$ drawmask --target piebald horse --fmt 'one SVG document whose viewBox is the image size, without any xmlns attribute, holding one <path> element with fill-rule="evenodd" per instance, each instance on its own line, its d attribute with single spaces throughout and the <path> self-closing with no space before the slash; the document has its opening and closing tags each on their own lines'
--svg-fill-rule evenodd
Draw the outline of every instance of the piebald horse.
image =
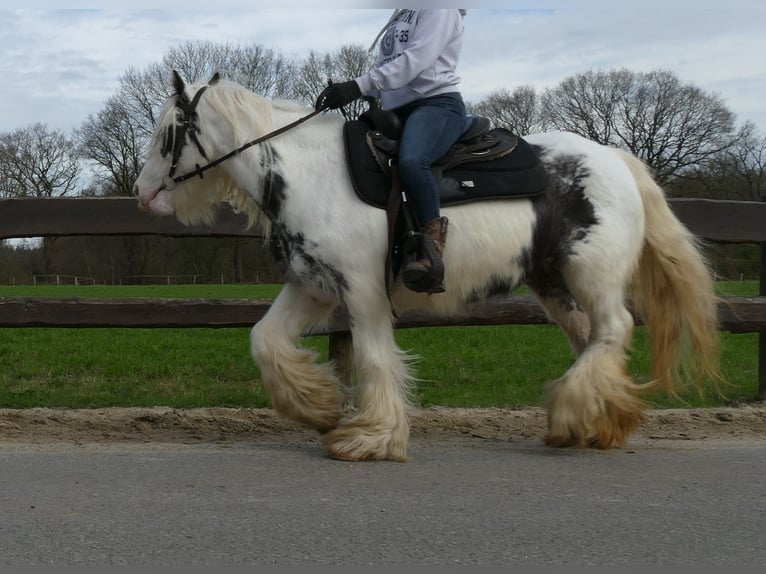
<svg viewBox="0 0 766 574">
<path fill-rule="evenodd" d="M 406 460 L 408 450 L 410 401 L 407 394 L 415 380 L 411 357 L 397 346 L 394 336 L 395 313 L 415 309 L 445 316 L 464 313 L 467 307 L 526 283 L 550 318 L 566 333 L 577 360 L 546 389 L 547 445 L 606 448 L 623 445 L 643 419 L 646 406 L 641 393 L 657 383 L 672 393 L 680 384 L 718 376 L 717 302 L 709 269 L 694 236 L 674 216 L 662 191 L 641 161 L 631 154 L 565 132 L 524 136 L 546 167 L 549 182 L 543 194 L 532 199 L 482 201 L 441 209 L 451 224 L 444 252 L 446 292 L 432 295 L 408 291 L 398 280 L 387 293 L 384 268 L 387 252 L 387 214 L 359 199 L 351 185 L 342 136 L 343 118 L 334 114 L 317 115 L 300 103 L 269 100 L 215 75 L 210 81 L 188 85 L 174 72 L 175 94 L 165 103 L 143 168 L 134 187 L 142 208 L 189 223 L 213 223 L 217 204 L 228 201 L 266 229 L 274 258 L 284 271 L 285 285 L 265 316 L 251 329 L 251 351 L 276 412 L 317 429 L 328 456 L 345 460 Z M 335 308 L 342 303 L 348 310 L 357 383 L 354 412 L 344 413 L 344 396 L 332 363 L 320 363 L 314 353 L 299 346 L 299 339 L 312 328 L 324 326 Z M 653 381 L 643 385 L 635 383 L 626 371 L 626 348 L 630 343 L 635 320 L 626 303 L 631 295 L 634 308 L 649 329 Z"/>
</svg>

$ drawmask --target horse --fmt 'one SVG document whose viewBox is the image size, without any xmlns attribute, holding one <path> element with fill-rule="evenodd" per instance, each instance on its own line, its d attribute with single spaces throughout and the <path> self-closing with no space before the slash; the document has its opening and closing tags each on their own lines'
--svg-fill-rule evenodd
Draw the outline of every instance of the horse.
<svg viewBox="0 0 766 574">
<path fill-rule="evenodd" d="M 273 257 L 285 275 L 284 286 L 265 315 L 251 328 L 250 349 L 275 412 L 318 430 L 320 443 L 329 457 L 349 461 L 407 459 L 416 357 L 397 346 L 394 335 L 396 315 L 412 310 L 444 316 L 458 315 L 498 294 L 509 294 L 520 285 L 527 285 L 549 317 L 566 333 L 575 361 L 560 378 L 546 384 L 547 431 L 543 443 L 553 447 L 611 448 L 624 446 L 646 416 L 646 390 L 658 387 L 674 394 L 682 386 L 720 377 L 717 304 L 712 275 L 699 242 L 674 214 L 648 168 L 636 155 L 562 131 L 523 136 L 545 167 L 549 177 L 544 192 L 536 198 L 473 202 L 441 209 L 451 224 L 444 252 L 446 291 L 435 295 L 408 290 L 398 277 L 387 290 L 384 267 L 388 251 L 386 212 L 360 200 L 352 188 L 342 141 L 343 118 L 335 113 L 320 114 L 301 103 L 266 98 L 218 76 L 189 84 L 173 71 L 174 94 L 165 102 L 134 189 L 141 210 L 178 218 L 183 224 L 213 224 L 219 203 L 228 202 L 265 230 Z M 326 325 L 337 306 L 345 305 L 351 330 L 356 381 L 355 405 L 348 410 L 334 366 L 299 344 L 302 336 Z M 637 384 L 625 367 L 635 321 L 630 306 L 648 328 L 652 363 L 651 381 Z"/>
</svg>

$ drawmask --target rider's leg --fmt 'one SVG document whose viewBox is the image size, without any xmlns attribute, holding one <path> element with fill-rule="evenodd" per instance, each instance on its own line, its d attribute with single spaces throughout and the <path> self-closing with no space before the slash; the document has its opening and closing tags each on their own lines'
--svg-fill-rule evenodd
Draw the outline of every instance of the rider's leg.
<svg viewBox="0 0 766 574">
<path fill-rule="evenodd" d="M 399 168 L 402 182 L 419 224 L 432 243 L 430 257 L 426 254 L 414 261 L 409 262 L 404 269 L 405 283 L 420 283 L 432 273 L 432 257 L 438 262 L 433 264 L 441 267 L 441 275 L 433 292 L 442 292 L 443 266 L 441 258 L 446 238 L 447 220 L 439 216 L 439 193 L 432 171 L 432 164 L 445 155 L 464 130 L 465 124 L 465 107 L 460 93 L 450 93 L 420 100 L 409 105 L 403 112 L 404 126 L 399 153 Z"/>
</svg>

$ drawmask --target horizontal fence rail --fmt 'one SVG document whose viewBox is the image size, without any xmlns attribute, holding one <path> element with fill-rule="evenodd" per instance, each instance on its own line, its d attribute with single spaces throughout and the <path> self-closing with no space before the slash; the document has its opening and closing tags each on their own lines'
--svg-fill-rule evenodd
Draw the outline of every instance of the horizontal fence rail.
<svg viewBox="0 0 766 574">
<path fill-rule="evenodd" d="M 56 298 L 0 297 L 0 327 L 125 328 L 168 328 L 199 327 L 222 328 L 250 327 L 260 320 L 268 310 L 272 301 L 268 299 L 240 299 L 100 298 Z M 416 312 L 402 313 L 396 323 L 397 328 L 461 326 L 534 325 L 552 324 L 533 296 L 513 295 L 504 297 L 496 297 L 484 304 L 472 306 L 463 316 L 442 316 Z M 723 297 L 718 308 L 721 329 L 733 333 L 766 332 L 766 297 Z M 349 324 L 343 309 L 339 309 L 332 317 L 326 329 L 313 331 L 307 335 L 328 334 L 349 331 Z"/>
<path fill-rule="evenodd" d="M 0 239 L 49 236 L 98 235 L 108 236 L 125 235 L 153 235 L 183 237 L 228 237 L 232 236 L 261 237 L 262 233 L 257 229 L 248 229 L 246 215 L 235 212 L 225 204 L 220 206 L 215 226 L 194 225 L 185 226 L 172 217 L 161 217 L 139 209 L 137 199 L 127 198 L 38 198 L 32 199 L 12 199 L 0 200 Z"/>
<path fill-rule="evenodd" d="M 271 304 L 271 300 L 159 299 L 119 299 L 0 297 L 0 327 L 125 327 L 148 328 L 184 327 L 249 327 L 262 318 Z M 221 205 L 215 226 L 184 226 L 173 218 L 156 216 L 138 208 L 137 200 L 129 198 L 0 199 L 0 239 L 52 236 L 97 236 L 152 235 L 176 237 L 263 237 L 261 229 L 247 227 L 247 217 L 225 205 Z M 682 198 L 669 200 L 672 209 L 692 233 L 707 241 L 730 243 L 760 243 L 762 264 L 759 297 L 724 297 L 719 304 L 720 328 L 735 333 L 760 332 L 759 353 L 759 399 L 766 399 L 766 243 L 766 202 L 729 201 Z M 549 320 L 533 297 L 521 295 L 495 298 L 486 304 L 473 307 L 462 317 L 441 317 L 415 313 L 402 314 L 396 328 L 453 326 L 524 324 L 548 324 Z M 330 354 L 336 358 L 343 380 L 351 381 L 351 341 L 344 311 L 340 310 L 333 315 L 327 330 L 311 333 L 330 335 Z"/>
<path fill-rule="evenodd" d="M 245 215 L 236 213 L 225 205 L 221 205 L 215 226 L 185 226 L 170 217 L 160 217 L 138 209 L 137 199 L 129 198 L 49 198 L 43 199 L 0 199 L 0 239 L 48 236 L 95 235 L 143 235 L 221 237 L 229 236 L 262 237 L 260 229 L 247 229 Z M 736 243 L 766 243 L 766 203 L 680 198 L 669 201 L 674 212 L 695 235 L 709 240 Z"/>
<path fill-rule="evenodd" d="M 696 236 L 712 241 L 731 243 L 766 243 L 766 202 L 732 201 L 683 198 L 669 199 L 671 207 L 676 215 L 687 227 Z"/>
</svg>

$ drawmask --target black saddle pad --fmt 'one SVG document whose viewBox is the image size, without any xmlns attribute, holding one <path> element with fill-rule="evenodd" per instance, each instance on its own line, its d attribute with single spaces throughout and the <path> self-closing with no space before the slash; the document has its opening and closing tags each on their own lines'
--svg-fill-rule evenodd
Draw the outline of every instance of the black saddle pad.
<svg viewBox="0 0 766 574">
<path fill-rule="evenodd" d="M 547 175 L 541 162 L 529 144 L 519 137 L 517 147 L 510 153 L 497 159 L 464 163 L 442 172 L 437 168 L 435 172 L 440 189 L 441 205 L 446 206 L 488 199 L 510 199 L 529 198 L 541 194 L 547 185 Z M 344 136 L 349 172 L 357 195 L 368 204 L 385 209 L 391 186 L 390 178 L 381 171 L 364 138 L 371 127 L 364 121 L 348 121 L 344 127 Z"/>
</svg>

